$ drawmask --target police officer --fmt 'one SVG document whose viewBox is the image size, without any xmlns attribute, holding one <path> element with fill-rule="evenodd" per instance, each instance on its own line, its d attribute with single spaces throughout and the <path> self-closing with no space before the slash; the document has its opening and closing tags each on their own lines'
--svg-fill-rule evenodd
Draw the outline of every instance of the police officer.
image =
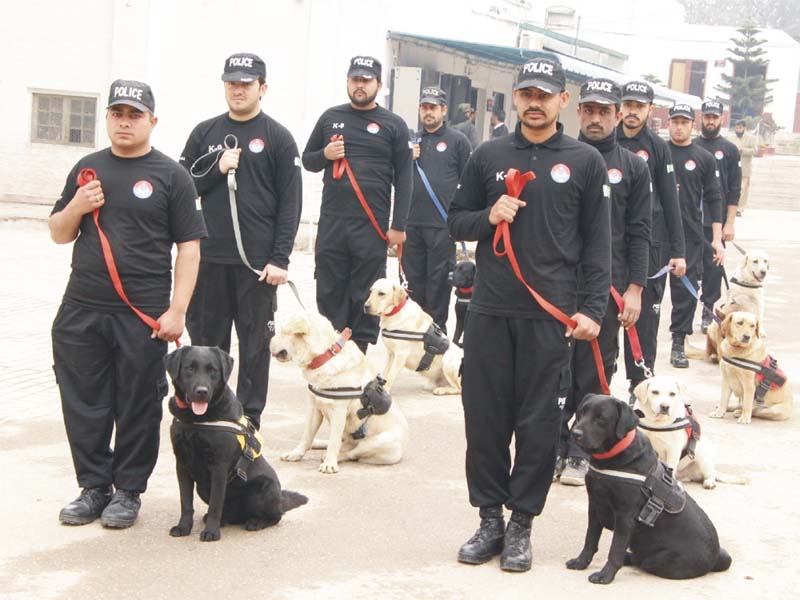
<svg viewBox="0 0 800 600">
<path fill-rule="evenodd" d="M 647 283 L 652 211 L 650 174 L 645 162 L 631 152 L 619 146 L 616 140 L 616 127 L 621 118 L 621 90 L 617 84 L 608 79 L 599 78 L 586 81 L 581 88 L 577 112 L 580 124 L 579 140 L 597 148 L 606 163 L 611 191 L 611 270 L 612 284 L 623 297 L 624 307 L 622 313 L 610 295 L 598 338 L 606 378 L 610 381 L 616 369 L 616 363 L 619 352 L 619 326 L 629 328 L 635 324 L 641 311 L 641 297 Z M 564 405 L 561 437 L 555 475 L 564 485 L 583 485 L 588 467 L 588 455 L 569 439 L 569 422 L 586 393 L 602 393 L 591 345 L 584 341 L 576 341 L 571 364 L 572 382 Z"/>
<path fill-rule="evenodd" d="M 722 123 L 723 104 L 717 100 L 706 100 L 701 107 L 701 136 L 695 137 L 695 142 L 714 156 L 716 161 L 722 198 L 723 213 L 722 242 L 733 241 L 735 233 L 735 224 L 740 196 L 742 173 L 739 151 L 736 145 L 720 135 Z M 705 245 L 703 255 L 703 269 L 701 301 L 703 305 L 701 327 L 704 334 L 713 319 L 713 305 L 721 298 L 721 282 L 724 269 L 714 263 L 713 254 L 709 245 Z M 710 225 L 710 216 L 704 213 L 703 218 L 703 228 L 706 241 L 711 242 L 713 236 Z"/>
<path fill-rule="evenodd" d="M 492 127 L 491 136 L 492 139 L 508 135 L 509 131 L 504 122 L 506 117 L 505 112 L 502 108 L 495 107 L 492 112 L 490 123 Z"/>
<path fill-rule="evenodd" d="M 228 111 L 197 125 L 190 135 L 179 161 L 194 174 L 198 191 L 201 195 L 209 236 L 202 244 L 202 260 L 196 289 L 189 308 L 187 323 L 192 342 L 197 345 L 217 346 L 230 353 L 231 327 L 235 326 L 239 343 L 237 394 L 246 415 L 256 428 L 260 428 L 261 416 L 267 400 L 270 359 L 269 341 L 274 332 L 276 286 L 287 282 L 289 260 L 298 226 L 302 200 L 301 175 L 297 146 L 289 130 L 261 110 L 260 101 L 267 90 L 265 63 L 255 54 L 236 53 L 226 59 L 222 76 Z M 234 170 L 236 179 L 235 208 L 231 206 L 228 176 Z M 237 234 L 241 241 L 244 258 L 238 249 Z"/>
<path fill-rule="evenodd" d="M 651 277 L 666 265 L 672 266 L 672 273 L 679 277 L 686 272 L 685 244 L 672 158 L 667 143 L 648 127 L 647 122 L 651 112 L 654 95 L 653 87 L 642 81 L 632 81 L 622 87 L 622 120 L 617 130 L 618 143 L 624 148 L 640 156 L 648 165 L 653 186 L 652 207 L 652 231 L 648 269 Z M 648 280 L 642 296 L 642 311 L 636 324 L 645 363 L 650 370 L 654 370 L 657 348 L 657 338 L 660 316 L 660 308 L 665 288 L 665 276 Z M 645 378 L 643 370 L 635 364 L 627 337 L 625 343 L 625 363 L 631 391 Z M 631 393 L 631 403 L 636 399 Z"/>
<path fill-rule="evenodd" d="M 60 511 L 59 520 L 66 525 L 84 525 L 100 517 L 105 527 L 124 528 L 134 524 L 141 505 L 140 494 L 144 492 L 158 455 L 162 401 L 168 390 L 163 364 L 168 342 L 179 339 L 198 270 L 201 238 L 207 235 L 192 179 L 178 164 L 150 146 L 150 135 L 157 122 L 154 97 L 147 83 L 116 79 L 110 89 L 106 121 L 111 146 L 80 159 L 72 169 L 49 219 L 50 234 L 57 244 L 73 243 L 72 268 L 66 291 L 52 327 L 54 368 L 61 396 L 65 426 L 79 486 L 84 489 L 78 498 Z M 118 294 L 107 266 L 107 259 L 114 262 L 124 293 L 132 305 L 158 323 L 149 328 Z M 170 301 L 172 246 L 177 245 L 174 287 Z M 84 169 L 92 169 L 97 179 L 88 183 L 78 177 Z M 108 259 L 101 245 L 101 230 L 112 247 Z M 114 448 L 109 447 L 115 429 Z"/>
<path fill-rule="evenodd" d="M 696 291 L 703 272 L 703 255 L 706 242 L 703 230 L 703 215 L 708 213 L 712 231 L 711 247 L 714 253 L 714 264 L 720 265 L 724 258 L 724 247 L 722 242 L 721 201 L 719 180 L 715 158 L 693 141 L 691 136 L 694 119 L 694 110 L 687 104 L 675 103 L 669 112 L 670 151 L 674 161 L 682 212 L 686 245 L 687 268 L 686 277 Z M 671 276 L 670 285 L 672 304 L 671 326 L 672 344 L 670 363 L 677 368 L 688 368 L 689 362 L 684 351 L 685 336 L 692 334 L 692 326 L 697 300 L 680 279 Z"/>
<path fill-rule="evenodd" d="M 531 567 L 531 519 L 541 513 L 552 480 L 561 415 L 557 401 L 562 375 L 569 361 L 571 338 L 588 340 L 597 336 L 606 309 L 610 280 L 610 207 L 605 164 L 598 150 L 567 137 L 556 117 L 569 101 L 562 65 L 548 59 L 537 59 L 524 63 L 512 94 L 519 118 L 515 134 L 483 143 L 471 156 L 451 205 L 449 224 L 453 238 L 477 241 L 477 275 L 465 330 L 462 398 L 467 442 L 466 471 L 470 503 L 479 509 L 481 524 L 475 535 L 462 546 L 457 557 L 464 563 L 481 564 L 500 552 L 503 570 L 525 571 Z M 566 329 L 540 306 L 514 274 L 508 260 L 494 256 L 492 242 L 497 224 L 507 221 L 521 272 L 543 297 L 577 321 L 577 327 Z M 536 178 L 525 186 L 518 200 L 506 194 L 505 178 L 510 168 L 533 172 Z M 508 528 L 504 529 L 503 504 L 512 511 Z M 582 297 L 578 299 L 577 270 L 582 271 Z M 513 465 L 508 447 L 513 434 L 516 452 Z"/>
<path fill-rule="evenodd" d="M 402 118 L 375 103 L 381 86 L 381 63 L 371 56 L 355 56 L 351 60 L 347 78 L 348 103 L 330 108 L 322 114 L 310 136 L 302 157 L 304 167 L 313 172 L 324 171 L 321 210 L 315 250 L 315 272 L 318 310 L 339 330 L 350 327 L 353 339 L 364 353 L 368 344 L 377 342 L 378 318 L 364 313 L 363 307 L 373 282 L 386 274 L 386 247 L 403 243 L 412 189 L 412 156 L 409 147 L 408 128 Z M 348 175 L 335 168 L 344 157 L 349 164 L 363 198 L 376 219 L 377 229 L 370 220 Z M 392 184 L 395 192 L 393 210 L 391 199 Z M 390 210 L 393 220 L 389 228 Z"/>
<path fill-rule="evenodd" d="M 465 136 L 447 125 L 445 118 L 447 114 L 447 93 L 434 85 L 422 89 L 419 107 L 419 116 L 423 126 L 421 138 L 412 146 L 412 156 L 415 160 L 413 195 L 408 218 L 407 237 L 402 256 L 403 266 L 408 282 L 410 295 L 445 331 L 451 291 L 447 275 L 455 267 L 455 247 L 447 229 L 447 211 L 458 181 L 471 152 L 470 144 Z"/>
</svg>

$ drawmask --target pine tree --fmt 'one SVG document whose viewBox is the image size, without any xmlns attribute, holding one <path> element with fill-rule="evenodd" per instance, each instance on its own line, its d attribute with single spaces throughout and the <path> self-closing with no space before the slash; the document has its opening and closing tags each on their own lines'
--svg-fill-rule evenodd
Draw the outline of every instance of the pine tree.
<svg viewBox="0 0 800 600">
<path fill-rule="evenodd" d="M 714 88 L 723 94 L 721 100 L 730 106 L 732 119 L 760 116 L 765 105 L 773 101 L 768 85 L 777 80 L 765 78 L 769 60 L 764 57 L 767 52 L 761 46 L 767 41 L 756 37 L 759 31 L 751 22 L 736 30 L 742 37 L 730 39 L 736 46 L 727 50 L 734 56 L 730 59 L 734 66 L 734 75 L 722 74 L 723 84 Z"/>
</svg>

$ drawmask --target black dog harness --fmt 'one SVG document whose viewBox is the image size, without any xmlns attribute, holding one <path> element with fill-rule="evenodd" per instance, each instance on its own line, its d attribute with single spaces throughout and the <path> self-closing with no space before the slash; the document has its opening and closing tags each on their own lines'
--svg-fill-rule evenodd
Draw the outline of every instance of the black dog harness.
<svg viewBox="0 0 800 600">
<path fill-rule="evenodd" d="M 238 422 L 228 421 L 190 422 L 182 421 L 175 417 L 172 424 L 185 429 L 220 431 L 236 435 L 242 454 L 228 476 L 228 483 L 237 477 L 245 482 L 248 480 L 247 471 L 252 463 L 261 455 L 263 440 L 259 432 L 246 416 L 242 416 Z"/>
<path fill-rule="evenodd" d="M 436 355 L 443 355 L 448 349 L 450 345 L 450 341 L 437 324 L 432 322 L 427 331 L 423 333 L 403 330 L 391 330 L 383 329 L 381 332 L 385 338 L 392 339 L 410 341 L 418 341 L 423 343 L 425 353 L 416 369 L 417 372 L 425 371 L 429 369 Z"/>
<path fill-rule="evenodd" d="M 771 390 L 775 390 L 781 388 L 786 382 L 786 376 L 778 366 L 778 361 L 769 355 L 761 362 L 753 361 L 748 359 L 722 356 L 723 361 L 741 369 L 749 370 L 754 372 L 757 386 L 755 392 L 755 399 L 758 404 L 763 404 L 766 393 Z"/>
<path fill-rule="evenodd" d="M 672 470 L 659 460 L 646 476 L 635 473 L 606 469 L 601 469 L 590 464 L 589 469 L 595 474 L 638 486 L 646 499 L 644 504 L 636 520 L 646 526 L 653 527 L 659 516 L 665 511 L 671 514 L 678 514 L 684 510 L 686 503 L 686 493 L 681 483 L 674 478 Z"/>
<path fill-rule="evenodd" d="M 363 422 L 356 431 L 351 434 L 354 439 L 359 440 L 365 438 L 367 430 L 366 426 L 369 419 L 372 415 L 381 415 L 387 413 L 391 406 L 391 396 L 384 386 L 387 381 L 380 376 L 361 387 L 317 388 L 308 383 L 308 388 L 311 393 L 319 397 L 332 400 L 345 400 L 360 399 L 362 406 L 356 414 L 359 419 L 363 419 Z"/>
<path fill-rule="evenodd" d="M 695 459 L 695 451 L 696 445 L 700 438 L 701 434 L 700 424 L 694 416 L 690 407 L 686 404 L 686 417 L 676 419 L 670 424 L 663 427 L 657 427 L 646 425 L 640 421 L 638 427 L 647 431 L 664 432 L 675 431 L 685 429 L 687 436 L 687 442 L 684 446 L 681 453 L 681 459 L 688 455 L 691 459 Z M 637 409 L 636 414 L 641 418 L 645 416 L 643 412 Z"/>
</svg>

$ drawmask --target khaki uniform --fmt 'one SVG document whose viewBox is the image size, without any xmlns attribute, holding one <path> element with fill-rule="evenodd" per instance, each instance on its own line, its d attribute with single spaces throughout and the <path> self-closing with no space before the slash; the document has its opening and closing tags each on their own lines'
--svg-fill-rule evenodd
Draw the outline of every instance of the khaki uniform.
<svg viewBox="0 0 800 600">
<path fill-rule="evenodd" d="M 741 138 L 734 134 L 728 138 L 739 150 L 741 158 L 742 179 L 741 180 L 741 193 L 738 206 L 739 214 L 746 208 L 748 202 L 750 182 L 752 166 L 752 160 L 757 151 L 757 142 L 755 136 L 746 130 Z"/>
</svg>

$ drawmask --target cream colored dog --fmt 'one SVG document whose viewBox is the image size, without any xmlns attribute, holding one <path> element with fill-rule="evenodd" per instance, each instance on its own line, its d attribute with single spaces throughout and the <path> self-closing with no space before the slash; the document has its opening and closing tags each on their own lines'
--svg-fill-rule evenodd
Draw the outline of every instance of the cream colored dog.
<svg viewBox="0 0 800 600">
<path fill-rule="evenodd" d="M 714 319 L 707 328 L 706 337 L 706 345 L 704 350 L 691 345 L 687 337 L 685 341 L 685 352 L 688 358 L 701 359 L 709 359 L 713 362 L 719 362 L 719 346 L 722 341 L 722 337 L 720 325 Z M 758 305 L 751 295 L 733 296 L 729 295 L 727 300 L 720 304 L 715 309 L 715 313 L 718 318 L 722 320 L 729 314 L 733 312 L 750 312 L 757 316 L 759 308 Z"/>
<path fill-rule="evenodd" d="M 763 406 L 755 405 L 756 372 L 729 362 L 742 359 L 754 363 L 762 363 L 768 356 L 765 346 L 759 335 L 759 324 L 755 315 L 747 312 L 734 312 L 727 316 L 721 326 L 723 340 L 720 346 L 720 369 L 722 378 L 720 403 L 710 415 L 715 418 L 724 418 L 732 394 L 741 399 L 741 408 L 733 412 L 740 424 L 749 424 L 752 417 L 774 420 L 785 420 L 791 417 L 793 399 L 788 380 L 776 389 L 769 389 L 764 396 Z"/>
<path fill-rule="evenodd" d="M 729 280 L 729 287 L 727 301 L 737 298 L 739 303 L 743 303 L 742 297 L 749 297 L 756 306 L 755 312 L 761 331 L 761 336 L 765 337 L 764 324 L 764 313 L 765 307 L 763 285 L 769 270 L 769 256 L 765 251 L 751 250 L 743 257 L 739 267 Z"/>
<path fill-rule="evenodd" d="M 380 329 L 424 334 L 432 324 L 432 318 L 422 310 L 420 306 L 410 298 L 404 288 L 386 278 L 376 280 L 370 289 L 370 294 L 365 303 L 364 309 L 367 314 L 380 316 Z M 435 356 L 429 368 L 418 372 L 424 376 L 435 386 L 432 392 L 436 395 L 461 394 L 461 379 L 459 374 L 463 353 L 461 348 L 451 343 L 446 353 Z M 403 367 L 415 371 L 425 353 L 422 341 L 395 339 L 390 339 L 383 335 L 382 339 L 388 353 L 384 374 L 387 381 L 387 388 L 391 388 Z"/>
<path fill-rule="evenodd" d="M 699 435 L 698 424 L 687 410 L 679 383 L 675 379 L 664 376 L 656 376 L 640 383 L 634 390 L 640 412 L 640 429 L 648 438 L 662 461 L 672 469 L 679 480 L 701 482 L 706 489 L 714 489 L 717 481 L 726 483 L 747 484 L 749 479 L 716 472 L 713 456 L 713 447 L 707 435 Z M 691 434 L 698 435 L 692 452 L 694 456 L 689 453 Z"/>
<path fill-rule="evenodd" d="M 408 440 L 408 424 L 397 403 L 392 402 L 388 412 L 361 419 L 356 413 L 363 406 L 359 398 L 343 399 L 330 399 L 322 397 L 308 390 L 308 412 L 302 438 L 293 450 L 281 456 L 283 461 L 300 461 L 311 446 L 324 418 L 329 423 L 330 433 L 325 456 L 319 470 L 324 473 L 337 473 L 339 461 L 350 460 L 373 464 L 394 464 L 401 460 L 406 449 Z M 327 319 L 317 314 L 302 314 L 291 317 L 270 342 L 270 350 L 277 360 L 284 362 L 292 360 L 297 363 L 305 380 L 318 390 L 331 390 L 335 388 L 361 388 L 376 377 L 364 356 L 352 340 L 336 345 L 341 338 Z M 324 355 L 330 351 L 331 355 L 325 363 L 315 368 L 314 358 Z M 365 433 L 363 437 L 356 439 L 353 434 Z"/>
</svg>

